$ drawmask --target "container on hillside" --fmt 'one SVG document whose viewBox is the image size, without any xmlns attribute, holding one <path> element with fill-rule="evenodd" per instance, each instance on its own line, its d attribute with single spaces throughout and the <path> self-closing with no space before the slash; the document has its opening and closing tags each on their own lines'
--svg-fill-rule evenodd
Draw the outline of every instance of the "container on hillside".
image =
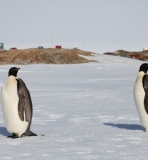
<svg viewBox="0 0 148 160">
<path fill-rule="evenodd" d="M 12 48 L 9 49 L 11 50 L 17 50 L 17 48 L 16 47 L 12 47 Z"/>
<path fill-rule="evenodd" d="M 38 46 L 38 49 L 43 49 L 45 47 L 41 46 Z"/>
<path fill-rule="evenodd" d="M 63 47 L 60 45 L 56 45 L 55 48 L 60 49 Z"/>
<path fill-rule="evenodd" d="M 4 48 L 4 43 L 0 43 L 0 50 L 3 50 Z"/>
</svg>

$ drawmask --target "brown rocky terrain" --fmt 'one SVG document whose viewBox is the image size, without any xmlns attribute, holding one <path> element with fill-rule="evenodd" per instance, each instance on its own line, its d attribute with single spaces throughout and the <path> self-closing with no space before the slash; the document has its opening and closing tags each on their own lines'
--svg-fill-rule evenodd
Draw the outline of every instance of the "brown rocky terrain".
<svg viewBox="0 0 148 160">
<path fill-rule="evenodd" d="M 1 50 L 0 53 L 0 64 L 32 64 L 30 63 L 39 64 L 71 64 L 82 63 L 93 62 L 90 60 L 88 60 L 78 55 L 82 55 L 89 56 L 91 55 L 91 52 L 84 51 L 77 49 L 61 49 L 51 48 L 41 49 L 35 48 L 33 49 L 15 50 Z"/>
</svg>

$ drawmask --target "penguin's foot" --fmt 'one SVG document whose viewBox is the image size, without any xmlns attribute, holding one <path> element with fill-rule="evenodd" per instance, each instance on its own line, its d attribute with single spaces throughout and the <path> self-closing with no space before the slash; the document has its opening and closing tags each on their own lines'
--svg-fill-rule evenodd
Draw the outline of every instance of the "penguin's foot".
<svg viewBox="0 0 148 160">
<path fill-rule="evenodd" d="M 31 131 L 25 131 L 27 132 L 23 133 L 21 137 L 30 136 L 37 136 L 37 134 L 36 134 Z"/>
<path fill-rule="evenodd" d="M 8 138 L 13 138 L 11 139 L 19 138 L 14 132 L 12 135 L 7 137 Z"/>
</svg>

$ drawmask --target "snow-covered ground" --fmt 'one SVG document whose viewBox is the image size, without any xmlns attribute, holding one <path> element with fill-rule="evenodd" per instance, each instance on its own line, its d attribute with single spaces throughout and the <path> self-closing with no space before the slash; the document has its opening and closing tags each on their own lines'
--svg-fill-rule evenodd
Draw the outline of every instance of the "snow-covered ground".
<svg viewBox="0 0 148 160">
<path fill-rule="evenodd" d="M 138 115 L 133 98 L 133 88 L 140 64 L 144 62 L 141 61 L 118 57 L 113 56 L 93 55 L 91 58 L 99 60 L 99 62 L 82 64 L 66 65 L 29 65 L 19 66 L 21 69 L 17 75 L 24 80 L 30 91 L 32 98 L 34 108 L 34 112 L 31 130 L 37 134 L 37 137 L 27 137 L 16 139 L 9 139 L 6 137 L 10 134 L 6 131 L 1 110 L 0 111 L 0 159 L 7 160 L 79 160 L 102 160 L 106 159 L 121 160 L 140 160 L 147 159 L 148 155 L 147 149 L 148 147 L 148 133 L 144 132 L 140 124 Z M 0 87 L 6 81 L 9 68 L 13 65 L 2 65 L 0 68 Z"/>
</svg>

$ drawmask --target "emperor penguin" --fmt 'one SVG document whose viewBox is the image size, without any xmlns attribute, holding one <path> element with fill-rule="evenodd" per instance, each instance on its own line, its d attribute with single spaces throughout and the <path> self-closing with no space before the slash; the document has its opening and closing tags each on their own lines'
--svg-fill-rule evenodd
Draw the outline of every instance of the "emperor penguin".
<svg viewBox="0 0 148 160">
<path fill-rule="evenodd" d="M 135 83 L 133 93 L 134 91 L 134 98 L 136 107 L 139 114 L 140 120 L 141 125 L 144 127 L 146 132 L 148 132 L 148 77 L 147 73 L 148 69 L 148 63 L 144 63 L 140 66 L 138 75 Z"/>
<path fill-rule="evenodd" d="M 17 76 L 18 70 L 21 68 L 11 67 L 8 73 L 8 78 L 4 85 L 2 86 L 1 93 L 1 104 L 4 120 L 6 127 L 8 132 L 12 135 L 7 137 L 10 138 L 18 138 L 26 136 L 37 136 L 36 134 L 31 131 L 30 130 L 31 123 L 32 119 L 33 111 L 32 102 L 31 98 L 30 93 L 22 79 L 18 78 Z"/>
</svg>

